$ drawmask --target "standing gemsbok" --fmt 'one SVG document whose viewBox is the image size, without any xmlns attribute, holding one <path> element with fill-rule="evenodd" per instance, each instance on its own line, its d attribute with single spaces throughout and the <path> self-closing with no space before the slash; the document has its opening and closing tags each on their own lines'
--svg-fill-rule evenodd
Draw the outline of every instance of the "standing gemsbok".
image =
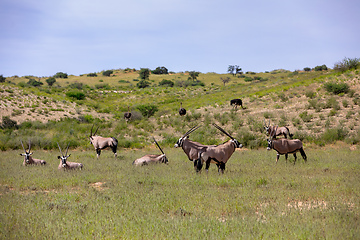
<svg viewBox="0 0 360 240">
<path fill-rule="evenodd" d="M 214 163 L 217 165 L 219 174 L 220 173 L 224 173 L 225 167 L 225 166 L 227 162 L 234 152 L 236 148 L 242 148 L 242 144 L 241 144 L 234 138 L 222 128 L 215 124 L 212 125 L 216 127 L 216 128 L 226 135 L 232 139 L 222 144 L 215 146 L 210 146 L 206 151 L 201 154 L 201 163 L 198 167 L 198 171 L 200 171 L 204 162 L 206 163 L 206 167 L 205 168 L 207 172 L 210 166 L 210 163 Z"/>
<path fill-rule="evenodd" d="M 286 127 L 270 126 L 270 121 L 269 119 L 269 123 L 267 126 L 265 119 L 264 120 L 264 124 L 265 124 L 264 128 L 267 134 L 270 135 L 270 133 L 275 132 L 273 133 L 275 134 L 274 137 L 281 135 L 285 135 L 284 136 L 286 139 L 288 135 L 290 139 L 294 136 L 293 135 L 292 133 L 291 135 L 288 127 Z M 277 130 L 274 132 L 274 131 L 275 127 Z"/>
<path fill-rule="evenodd" d="M 140 166 L 156 163 L 163 163 L 168 164 L 168 160 L 165 154 L 155 139 L 154 137 L 153 139 L 160 151 L 161 151 L 162 155 L 149 154 L 142 157 L 138 159 L 136 159 L 133 163 L 133 165 Z"/>
<path fill-rule="evenodd" d="M 267 151 L 273 149 L 278 152 L 277 153 L 276 163 L 277 163 L 280 155 L 285 155 L 286 162 L 287 162 L 288 154 L 293 154 L 295 159 L 294 162 L 294 166 L 297 158 L 296 154 L 299 150 L 305 162 L 307 161 L 307 157 L 303 149 L 303 145 L 300 139 L 287 139 L 285 138 L 275 139 L 275 134 L 277 129 L 275 128 L 273 132 L 271 134 L 269 139 L 267 139 L 268 143 Z"/>
<path fill-rule="evenodd" d="M 101 153 L 101 150 L 108 148 L 111 148 L 115 156 L 115 159 L 117 156 L 117 150 L 118 142 L 116 138 L 115 137 L 111 137 L 105 138 L 100 136 L 96 136 L 96 133 L 99 128 L 99 126 L 96 130 L 94 134 L 92 132 L 94 125 L 93 125 L 91 129 L 90 136 L 89 135 L 90 141 L 90 142 L 94 147 L 96 151 L 97 155 L 97 157 L 98 159 Z"/>
<path fill-rule="evenodd" d="M 59 170 L 69 170 L 80 169 L 80 171 L 83 167 L 83 165 L 82 163 L 70 162 L 67 161 L 67 158 L 70 157 L 71 154 L 67 155 L 69 146 L 69 144 L 68 144 L 65 155 L 62 152 L 59 144 L 57 143 L 58 146 L 60 151 L 61 156 L 58 156 L 58 159 L 60 159 L 60 163 L 58 167 Z"/>
<path fill-rule="evenodd" d="M 46 163 L 46 161 L 38 159 L 32 158 L 32 156 L 30 156 L 34 153 L 29 151 L 31 151 L 31 143 L 29 139 L 29 149 L 30 150 L 26 151 L 22 142 L 21 140 L 21 143 L 22 147 L 25 153 L 19 155 L 24 156 L 24 159 L 23 166 L 32 165 L 45 165 Z"/>
<path fill-rule="evenodd" d="M 196 127 L 196 126 L 187 131 L 180 139 L 179 137 L 179 139 L 174 146 L 176 148 L 181 146 L 183 150 L 187 156 L 189 160 L 194 162 L 194 167 L 196 171 L 198 163 L 200 163 L 200 157 L 202 152 L 206 151 L 206 149 L 210 146 L 201 144 L 200 143 L 189 140 L 189 134 L 193 132 L 201 126 Z"/>
</svg>

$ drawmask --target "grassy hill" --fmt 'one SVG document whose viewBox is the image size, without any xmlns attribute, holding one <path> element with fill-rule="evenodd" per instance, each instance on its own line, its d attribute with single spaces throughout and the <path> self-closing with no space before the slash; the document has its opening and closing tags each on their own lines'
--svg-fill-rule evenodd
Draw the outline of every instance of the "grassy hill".
<svg viewBox="0 0 360 240">
<path fill-rule="evenodd" d="M 52 149 L 57 147 L 56 142 L 70 142 L 72 147 L 85 149 L 90 148 L 87 137 L 93 124 L 100 127 L 98 134 L 105 136 L 115 136 L 119 141 L 119 147 L 141 148 L 151 143 L 151 137 L 155 136 L 164 145 L 172 145 L 183 133 L 196 124 L 204 126 L 191 135 L 192 139 L 207 144 L 219 144 L 227 139 L 209 124 L 214 122 L 220 124 L 248 148 L 254 148 L 265 146 L 264 119 L 272 124 L 289 127 L 290 131 L 307 144 L 316 144 L 322 146 L 339 140 L 352 144 L 360 143 L 359 119 L 360 117 L 359 70 L 341 72 L 329 71 L 312 71 L 308 72 L 279 70 L 263 73 L 250 72 L 242 75 L 233 76 L 229 74 L 201 73 L 196 79 L 205 86 L 190 86 L 194 83 L 187 72 L 162 75 L 150 74 L 148 88 L 138 88 L 139 72 L 134 70 L 116 70 L 108 77 L 96 72 L 95 78 L 86 75 L 57 78 L 53 86 L 48 86 L 46 79 L 32 76 L 6 78 L 6 82 L 0 85 L 1 96 L 0 101 L 2 124 L 0 131 L 0 150 L 21 148 L 20 141 L 31 139 L 33 146 L 44 149 Z M 233 110 L 229 103 L 232 98 L 241 98 L 246 109 Z M 324 87 L 328 85 L 338 87 L 344 84 L 349 88 L 336 94 Z M 126 123 L 122 116 L 129 105 L 133 116 L 132 120 Z M 188 112 L 186 116 L 180 117 L 178 113 L 181 101 Z M 175 83 L 173 87 L 159 85 L 162 80 L 169 80 Z M 44 84 L 36 87 L 29 84 L 31 78 Z M 147 117 L 149 109 L 156 110 L 153 116 Z M 230 77 L 230 81 L 224 85 L 221 79 Z"/>
</svg>

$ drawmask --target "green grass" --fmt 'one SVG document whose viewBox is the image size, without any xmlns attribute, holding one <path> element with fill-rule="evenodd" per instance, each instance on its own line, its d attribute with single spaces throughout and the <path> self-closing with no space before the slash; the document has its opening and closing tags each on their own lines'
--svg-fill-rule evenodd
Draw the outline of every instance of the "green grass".
<svg viewBox="0 0 360 240">
<path fill-rule="evenodd" d="M 305 164 L 302 159 L 295 164 L 285 162 L 283 155 L 275 165 L 275 151 L 258 150 L 236 151 L 228 162 L 224 175 L 218 175 L 215 165 L 211 165 L 209 173 L 195 174 L 192 162 L 188 161 L 181 149 L 165 148 L 169 161 L 169 165 L 157 165 L 142 167 L 131 166 L 133 160 L 147 153 L 159 153 L 155 148 L 139 150 L 120 150 L 118 159 L 113 159 L 111 151 L 103 152 L 100 160 L 96 160 L 95 151 L 72 151 L 69 160 L 84 163 L 83 171 L 58 171 L 57 151 L 36 151 L 33 156 L 46 160 L 49 165 L 42 167 L 25 167 L 21 166 L 23 160 L 18 151 L 3 151 L 0 160 L 0 239 L 42 239 L 46 238 L 97 239 L 230 239 L 353 239 L 359 237 L 360 171 L 360 150 L 351 151 L 346 148 L 334 149 L 313 149 L 304 147 L 309 161 Z M 99 182 L 103 183 L 100 190 L 92 185 Z"/>
</svg>

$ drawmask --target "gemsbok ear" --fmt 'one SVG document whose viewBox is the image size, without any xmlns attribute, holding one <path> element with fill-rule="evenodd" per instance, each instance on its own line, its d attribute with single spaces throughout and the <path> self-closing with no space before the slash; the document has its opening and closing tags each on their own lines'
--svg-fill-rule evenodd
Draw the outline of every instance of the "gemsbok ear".
<svg viewBox="0 0 360 240">
<path fill-rule="evenodd" d="M 62 157 L 58 156 L 57 158 L 60 159 Z"/>
</svg>

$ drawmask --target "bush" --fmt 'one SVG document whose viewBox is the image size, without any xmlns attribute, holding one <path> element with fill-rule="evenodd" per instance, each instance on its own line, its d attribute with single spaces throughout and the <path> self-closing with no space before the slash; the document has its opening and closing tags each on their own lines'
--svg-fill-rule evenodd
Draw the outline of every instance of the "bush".
<svg viewBox="0 0 360 240">
<path fill-rule="evenodd" d="M 348 130 L 345 129 L 341 126 L 337 126 L 339 127 L 329 129 L 325 129 L 327 130 L 322 134 L 321 139 L 325 141 L 327 143 L 332 143 L 339 140 L 344 140 L 348 133 Z"/>
<path fill-rule="evenodd" d="M 159 86 L 163 86 L 172 87 L 174 86 L 174 82 L 170 80 L 163 79 L 159 84 Z"/>
<path fill-rule="evenodd" d="M 2 118 L 2 122 L 1 127 L 3 129 L 17 129 L 18 127 L 17 122 L 11 119 L 7 116 L 3 116 Z"/>
<path fill-rule="evenodd" d="M 107 90 L 111 89 L 110 85 L 106 83 L 101 83 L 103 84 L 96 84 L 95 87 L 97 89 L 107 89 Z"/>
<path fill-rule="evenodd" d="M 168 74 L 168 69 L 164 67 L 157 67 L 156 69 L 151 72 L 154 74 Z"/>
<path fill-rule="evenodd" d="M 111 76 L 109 75 L 113 74 L 113 70 L 107 70 L 103 72 L 102 75 L 105 76 Z"/>
<path fill-rule="evenodd" d="M 78 100 L 84 100 L 85 98 L 85 94 L 83 92 L 77 91 L 70 91 L 66 93 L 66 96 L 70 98 L 72 98 Z"/>
<path fill-rule="evenodd" d="M 0 82 L 5 82 L 6 78 L 4 77 L 2 76 L 4 75 L 0 75 Z"/>
<path fill-rule="evenodd" d="M 58 72 L 53 76 L 56 78 L 65 78 L 63 79 L 67 78 L 68 78 L 68 77 L 67 73 L 59 72 Z"/>
<path fill-rule="evenodd" d="M 306 66 L 303 70 L 307 72 L 311 71 L 311 68 L 307 67 Z"/>
<path fill-rule="evenodd" d="M 29 85 L 36 87 L 43 85 L 44 84 L 40 81 L 36 81 L 35 79 L 31 79 L 26 83 Z"/>
<path fill-rule="evenodd" d="M 86 75 L 89 77 L 97 77 L 97 74 L 95 73 L 90 73 Z"/>
<path fill-rule="evenodd" d="M 310 122 L 312 118 L 312 116 L 310 113 L 309 115 L 307 111 L 305 111 L 301 113 L 300 112 L 299 117 L 305 122 Z"/>
<path fill-rule="evenodd" d="M 317 66 L 315 67 L 315 71 L 323 71 L 328 70 L 327 66 L 324 64 L 325 65 Z"/>
<path fill-rule="evenodd" d="M 137 83 L 136 86 L 139 88 L 145 88 L 149 86 L 150 86 L 150 82 L 144 79 L 143 79 Z"/>
<path fill-rule="evenodd" d="M 51 78 L 46 79 L 47 84 L 50 86 L 52 86 L 56 81 L 57 80 L 53 77 L 49 77 Z"/>
<path fill-rule="evenodd" d="M 145 105 L 141 105 L 137 106 L 137 108 L 141 113 L 144 117 L 150 117 L 154 115 L 156 111 L 157 112 L 158 111 L 158 107 L 156 105 L 150 104 L 143 104 Z"/>
<path fill-rule="evenodd" d="M 343 60 L 337 63 L 335 63 L 334 68 L 334 70 L 341 72 L 344 72 L 348 70 L 357 69 L 359 65 L 360 61 L 360 59 L 356 58 L 352 59 L 348 58 L 344 58 Z"/>
<path fill-rule="evenodd" d="M 337 94 L 344 93 L 348 93 L 350 89 L 349 85 L 346 83 L 342 83 L 328 82 L 324 84 L 324 86 L 325 90 L 331 93 Z"/>
</svg>

